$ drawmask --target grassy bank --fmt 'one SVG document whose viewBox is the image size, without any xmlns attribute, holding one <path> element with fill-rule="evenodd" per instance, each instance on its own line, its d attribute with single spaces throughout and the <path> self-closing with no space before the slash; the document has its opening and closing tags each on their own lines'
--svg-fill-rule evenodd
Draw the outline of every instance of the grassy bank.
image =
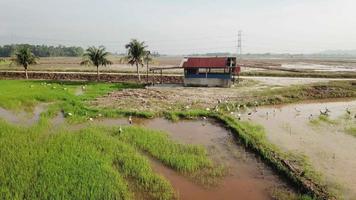
<svg viewBox="0 0 356 200">
<path fill-rule="evenodd" d="M 279 88 L 266 88 L 260 91 L 254 91 L 240 98 L 235 101 L 231 101 L 226 103 L 222 103 L 217 107 L 221 111 L 238 111 L 246 106 L 251 107 L 267 105 L 274 105 L 283 104 L 294 103 L 302 101 L 315 100 L 320 100 L 342 98 L 356 98 L 356 82 L 352 81 L 334 81 L 326 83 L 318 83 L 303 85 L 296 85 L 287 87 Z"/>
</svg>

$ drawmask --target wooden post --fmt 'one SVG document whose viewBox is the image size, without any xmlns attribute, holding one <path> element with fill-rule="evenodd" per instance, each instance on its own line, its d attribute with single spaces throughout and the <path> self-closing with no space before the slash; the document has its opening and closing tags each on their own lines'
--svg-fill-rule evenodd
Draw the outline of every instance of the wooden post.
<svg viewBox="0 0 356 200">
<path fill-rule="evenodd" d="M 153 81 L 153 85 L 155 85 L 155 70 L 152 70 L 153 77 L 152 75 Z"/>
<path fill-rule="evenodd" d="M 163 72 L 162 68 L 160 72 L 161 78 L 161 84 L 163 84 Z"/>
</svg>

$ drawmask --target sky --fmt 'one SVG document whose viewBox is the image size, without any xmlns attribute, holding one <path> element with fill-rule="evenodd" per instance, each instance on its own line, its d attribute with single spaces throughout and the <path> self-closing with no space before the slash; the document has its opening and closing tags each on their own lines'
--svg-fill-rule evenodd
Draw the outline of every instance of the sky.
<svg viewBox="0 0 356 200">
<path fill-rule="evenodd" d="M 237 31 L 242 30 L 242 53 L 315 53 L 325 50 L 347 50 L 356 49 L 356 0 L 350 0 L 208 0 L 47 0 L 0 0 L 0 45 L 18 43 L 57 45 L 73 45 L 85 47 L 103 45 L 111 52 L 125 53 L 124 45 L 134 38 L 145 41 L 151 51 L 156 51 L 162 54 L 183 54 L 217 52 L 226 52 L 237 53 Z"/>
</svg>

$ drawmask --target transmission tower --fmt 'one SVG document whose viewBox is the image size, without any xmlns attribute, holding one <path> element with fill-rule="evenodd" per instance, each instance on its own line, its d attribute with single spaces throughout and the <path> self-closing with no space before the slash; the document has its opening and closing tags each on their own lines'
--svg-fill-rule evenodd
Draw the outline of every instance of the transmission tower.
<svg viewBox="0 0 356 200">
<path fill-rule="evenodd" d="M 239 59 L 240 61 L 242 58 L 242 32 L 240 29 L 238 32 L 238 37 L 237 52 L 237 56 Z"/>
</svg>

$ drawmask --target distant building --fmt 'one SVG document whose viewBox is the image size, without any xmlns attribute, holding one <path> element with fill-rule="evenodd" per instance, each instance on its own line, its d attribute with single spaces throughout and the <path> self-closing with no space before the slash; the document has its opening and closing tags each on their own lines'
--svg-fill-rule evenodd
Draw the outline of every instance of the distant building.
<svg viewBox="0 0 356 200">
<path fill-rule="evenodd" d="M 216 87 L 230 87 L 232 84 L 234 76 L 239 74 L 241 68 L 237 64 L 236 57 L 188 57 L 183 60 L 181 65 L 184 69 L 184 86 L 193 86 Z"/>
</svg>

